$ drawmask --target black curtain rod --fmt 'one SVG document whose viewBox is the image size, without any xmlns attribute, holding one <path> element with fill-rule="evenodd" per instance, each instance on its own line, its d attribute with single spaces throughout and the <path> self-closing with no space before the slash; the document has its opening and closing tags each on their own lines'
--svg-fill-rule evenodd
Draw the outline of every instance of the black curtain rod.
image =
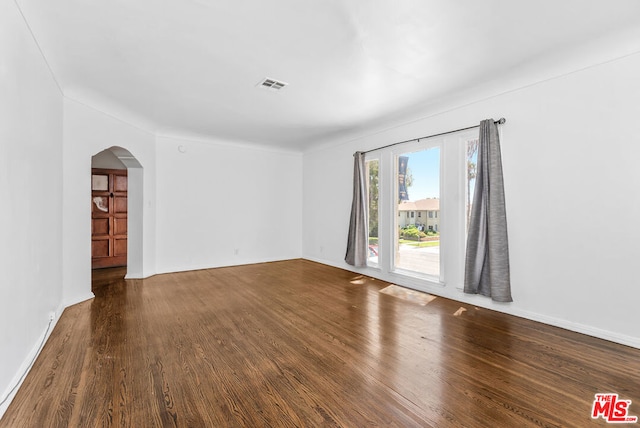
<svg viewBox="0 0 640 428">
<path fill-rule="evenodd" d="M 454 133 L 468 130 L 479 127 L 479 123 L 478 125 L 472 126 L 467 127 L 445 132 L 408 140 L 394 143 L 384 146 L 362 152 L 366 154 L 367 153 L 383 149 L 401 144 L 417 141 L 424 139 L 436 137 Z M 506 118 L 501 118 L 493 123 L 497 124 L 503 124 L 506 122 Z"/>
</svg>

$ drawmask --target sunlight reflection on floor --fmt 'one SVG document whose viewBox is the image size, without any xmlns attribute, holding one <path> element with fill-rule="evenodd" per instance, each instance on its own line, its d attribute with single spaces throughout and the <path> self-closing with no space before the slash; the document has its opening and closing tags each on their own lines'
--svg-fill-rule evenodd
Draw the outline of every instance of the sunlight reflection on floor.
<svg viewBox="0 0 640 428">
<path fill-rule="evenodd" d="M 427 304 L 436 299 L 436 296 L 421 292 L 409 289 L 392 284 L 379 291 L 382 293 L 390 295 L 419 304 L 423 306 Z"/>
</svg>

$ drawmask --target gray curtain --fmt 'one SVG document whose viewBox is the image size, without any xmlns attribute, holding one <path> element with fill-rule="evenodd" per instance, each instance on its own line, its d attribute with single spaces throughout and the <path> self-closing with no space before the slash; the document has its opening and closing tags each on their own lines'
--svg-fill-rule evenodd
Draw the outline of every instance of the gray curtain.
<svg viewBox="0 0 640 428">
<path fill-rule="evenodd" d="M 500 145 L 497 126 L 492 118 L 481 122 L 479 134 L 477 175 L 469 226 L 466 251 L 464 292 L 483 295 L 500 302 L 511 302 L 510 271 L 505 202 Z"/>
<path fill-rule="evenodd" d="M 367 208 L 367 179 L 365 175 L 365 154 L 357 151 L 354 155 L 353 196 L 346 254 L 345 261 L 349 264 L 358 267 L 363 267 L 367 265 L 368 251 L 368 231 Z"/>
</svg>

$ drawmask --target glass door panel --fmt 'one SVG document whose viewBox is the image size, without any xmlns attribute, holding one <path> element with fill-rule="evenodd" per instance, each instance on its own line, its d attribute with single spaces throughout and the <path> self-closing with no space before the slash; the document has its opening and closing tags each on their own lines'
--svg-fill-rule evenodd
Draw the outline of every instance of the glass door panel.
<svg viewBox="0 0 640 428">
<path fill-rule="evenodd" d="M 402 270 L 438 278 L 440 274 L 440 168 L 440 147 L 436 146 L 428 149 L 407 153 L 403 153 L 396 157 L 397 167 L 396 173 L 397 193 L 395 214 L 396 224 L 394 268 Z"/>
</svg>

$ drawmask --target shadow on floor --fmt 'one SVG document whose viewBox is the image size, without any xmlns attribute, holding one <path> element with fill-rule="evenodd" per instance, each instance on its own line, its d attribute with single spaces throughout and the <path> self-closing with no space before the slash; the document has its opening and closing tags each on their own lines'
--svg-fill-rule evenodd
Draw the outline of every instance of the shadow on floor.
<svg viewBox="0 0 640 428">
<path fill-rule="evenodd" d="M 125 265 L 124 267 L 93 269 L 92 272 L 92 292 L 96 295 L 100 294 L 105 288 L 117 283 L 124 282 L 127 269 Z"/>
</svg>

